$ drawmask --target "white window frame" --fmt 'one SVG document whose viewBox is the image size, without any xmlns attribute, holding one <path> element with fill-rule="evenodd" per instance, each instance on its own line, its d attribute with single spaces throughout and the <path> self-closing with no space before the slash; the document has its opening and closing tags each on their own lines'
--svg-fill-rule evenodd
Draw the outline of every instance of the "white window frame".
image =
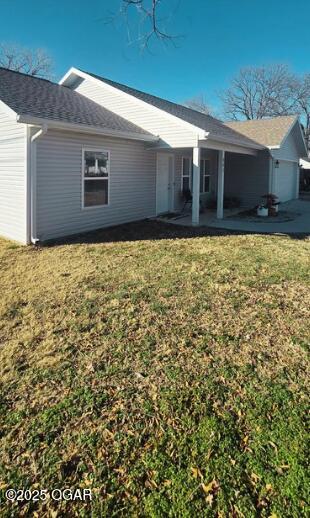
<svg viewBox="0 0 310 518">
<path fill-rule="evenodd" d="M 209 162 L 209 165 L 211 166 L 211 162 L 210 158 L 204 158 L 200 159 L 200 176 L 201 174 L 201 167 L 203 163 L 203 171 L 202 180 L 203 178 L 202 185 L 202 190 L 199 192 L 202 194 L 209 194 L 211 191 L 211 173 L 206 173 L 205 164 L 207 162 Z M 207 192 L 205 189 L 205 178 L 208 177 L 209 177 L 209 189 Z M 209 172 L 211 169 L 211 167 L 210 168 L 209 166 Z M 200 178 L 201 180 L 201 175 Z"/>
<path fill-rule="evenodd" d="M 192 157 L 186 156 L 182 156 L 181 160 L 182 160 L 181 182 L 181 189 L 182 193 L 183 191 L 184 178 L 189 178 L 189 190 L 192 191 Z M 189 173 L 188 175 L 184 175 L 184 160 L 189 160 Z"/>
<path fill-rule="evenodd" d="M 110 206 L 110 165 L 111 155 L 110 151 L 102 148 L 94 147 L 82 147 L 82 201 L 82 210 L 101 209 L 105 208 Z M 85 178 L 85 169 L 84 165 L 85 157 L 85 152 L 97 152 L 106 153 L 108 157 L 108 168 L 107 166 L 108 173 L 108 177 L 99 177 Z M 89 206 L 85 206 L 84 201 L 85 203 L 85 181 L 91 181 L 93 180 L 108 181 L 108 203 L 106 204 L 95 205 Z"/>
</svg>

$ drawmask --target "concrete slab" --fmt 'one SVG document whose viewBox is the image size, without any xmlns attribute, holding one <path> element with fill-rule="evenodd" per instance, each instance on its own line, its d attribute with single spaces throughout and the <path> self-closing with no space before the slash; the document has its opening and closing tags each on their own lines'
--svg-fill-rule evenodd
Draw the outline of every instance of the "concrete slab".
<svg viewBox="0 0 310 518">
<path fill-rule="evenodd" d="M 269 218 L 265 220 L 262 218 L 254 218 L 242 216 L 238 216 L 240 209 L 228 210 L 224 210 L 224 219 L 217 220 L 215 211 L 208 211 L 200 215 L 200 226 L 206 226 L 230 230 L 258 233 L 283 234 L 310 234 L 310 201 L 302 199 L 281 203 L 279 211 L 279 218 Z M 170 223 L 186 226 L 191 226 L 191 215 L 188 214 L 181 217 L 169 218 Z"/>
</svg>

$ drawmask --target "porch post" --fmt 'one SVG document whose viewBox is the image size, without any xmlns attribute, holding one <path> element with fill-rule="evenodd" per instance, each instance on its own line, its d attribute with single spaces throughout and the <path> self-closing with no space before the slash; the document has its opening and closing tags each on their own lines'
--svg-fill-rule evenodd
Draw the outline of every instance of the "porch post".
<svg viewBox="0 0 310 518">
<path fill-rule="evenodd" d="M 224 179 L 225 157 L 225 151 L 220 150 L 218 153 L 218 171 L 217 194 L 217 218 L 219 219 L 223 219 L 224 194 Z"/>
<path fill-rule="evenodd" d="M 200 147 L 193 147 L 193 165 L 192 188 L 192 225 L 195 226 L 199 225 L 200 198 Z"/>
</svg>

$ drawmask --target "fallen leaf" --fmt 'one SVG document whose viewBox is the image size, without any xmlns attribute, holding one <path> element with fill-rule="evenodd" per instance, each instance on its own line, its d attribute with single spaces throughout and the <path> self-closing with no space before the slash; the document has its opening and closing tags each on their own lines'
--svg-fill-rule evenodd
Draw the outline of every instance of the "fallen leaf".
<svg viewBox="0 0 310 518">
<path fill-rule="evenodd" d="M 212 506 L 213 502 L 213 500 L 214 498 L 212 493 L 210 493 L 205 499 L 207 503 L 211 506 Z"/>
<path fill-rule="evenodd" d="M 208 494 L 211 492 L 217 491 L 219 487 L 219 485 L 215 479 L 213 479 L 210 483 L 206 485 L 207 484 L 202 483 L 201 486 L 204 492 L 204 493 Z"/>
<path fill-rule="evenodd" d="M 203 478 L 203 476 L 200 470 L 198 469 L 200 468 L 192 467 L 191 466 L 191 470 L 192 474 L 196 480 L 199 476 L 202 480 Z"/>
</svg>

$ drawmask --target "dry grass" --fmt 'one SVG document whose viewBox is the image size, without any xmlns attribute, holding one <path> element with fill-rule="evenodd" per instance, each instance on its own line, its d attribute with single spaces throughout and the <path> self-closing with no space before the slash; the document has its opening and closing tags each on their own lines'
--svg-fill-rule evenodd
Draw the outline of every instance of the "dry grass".
<svg viewBox="0 0 310 518">
<path fill-rule="evenodd" d="M 122 229 L 122 242 L 115 230 L 90 236 L 87 243 L 79 239 L 67 244 L 36 249 L 16 246 L 4 240 L 0 242 L 1 282 L 2 296 L 0 302 L 1 448 L 0 486 L 3 492 L 7 487 L 88 487 L 94 489 L 92 504 L 57 502 L 8 504 L 1 498 L 2 516 L 21 516 L 36 512 L 38 516 L 168 516 L 295 517 L 306 516 L 307 483 L 306 474 L 307 457 L 305 424 L 307 397 L 310 292 L 309 287 L 309 241 L 267 236 L 200 236 L 180 228 L 167 233 L 169 227 L 148 223 L 146 227 L 132 224 Z M 156 240 L 142 239 L 149 234 Z"/>
</svg>

